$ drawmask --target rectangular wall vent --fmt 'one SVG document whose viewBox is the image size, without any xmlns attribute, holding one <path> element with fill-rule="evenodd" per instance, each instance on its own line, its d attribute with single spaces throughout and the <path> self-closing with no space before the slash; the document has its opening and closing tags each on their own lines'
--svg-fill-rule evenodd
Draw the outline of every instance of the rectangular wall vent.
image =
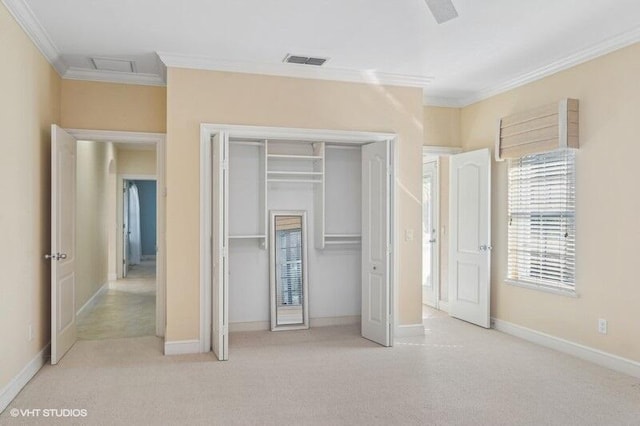
<svg viewBox="0 0 640 426">
<path fill-rule="evenodd" d="M 301 64 L 306 65 L 321 66 L 329 59 L 327 58 L 310 57 L 299 55 L 287 54 L 282 62 L 288 63 Z"/>
<path fill-rule="evenodd" d="M 91 61 L 96 70 L 107 71 L 113 71 L 122 72 L 133 73 L 137 72 L 135 64 L 133 61 L 121 59 L 106 58 L 92 57 Z"/>
</svg>

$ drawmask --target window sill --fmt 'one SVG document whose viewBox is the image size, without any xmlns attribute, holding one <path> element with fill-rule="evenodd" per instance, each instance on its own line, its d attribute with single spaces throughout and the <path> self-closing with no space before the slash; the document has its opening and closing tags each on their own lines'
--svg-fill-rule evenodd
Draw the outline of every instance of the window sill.
<svg viewBox="0 0 640 426">
<path fill-rule="evenodd" d="M 504 282 L 509 285 L 531 289 L 553 294 L 561 295 L 566 297 L 575 298 L 579 298 L 578 293 L 574 290 L 555 288 L 537 284 L 522 281 L 507 279 Z"/>
</svg>

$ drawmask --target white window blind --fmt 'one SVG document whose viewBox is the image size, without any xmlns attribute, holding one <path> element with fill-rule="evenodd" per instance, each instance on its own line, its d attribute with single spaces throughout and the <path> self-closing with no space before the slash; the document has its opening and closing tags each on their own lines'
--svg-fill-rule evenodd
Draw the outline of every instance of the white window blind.
<svg viewBox="0 0 640 426">
<path fill-rule="evenodd" d="M 279 264 L 278 276 L 280 285 L 277 292 L 277 302 L 278 306 L 288 305 L 291 306 L 298 306 L 302 304 L 302 293 L 303 289 L 302 276 L 302 232 L 300 228 L 294 229 L 280 230 L 276 231 L 276 237 L 278 240 L 277 253 Z"/>
<path fill-rule="evenodd" d="M 568 149 L 531 155 L 509 161 L 508 178 L 508 279 L 516 282 L 571 292 L 575 286 L 575 151 Z"/>
</svg>

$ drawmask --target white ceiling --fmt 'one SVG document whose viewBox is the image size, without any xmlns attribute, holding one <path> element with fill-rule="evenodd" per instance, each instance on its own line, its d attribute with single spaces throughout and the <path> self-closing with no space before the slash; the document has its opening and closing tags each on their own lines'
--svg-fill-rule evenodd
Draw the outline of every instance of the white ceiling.
<svg viewBox="0 0 640 426">
<path fill-rule="evenodd" d="M 356 81 L 369 80 L 384 83 L 423 86 L 427 103 L 456 106 L 465 105 L 576 64 L 640 40 L 640 0 L 453 0 L 459 14 L 458 18 L 438 26 L 423 0 L 19 0 L 2 0 L 64 77 L 163 85 L 166 65 Z M 90 61 L 92 57 L 133 60 L 138 73 L 97 72 Z M 322 68 L 281 63 L 287 53 L 331 58 Z"/>
</svg>

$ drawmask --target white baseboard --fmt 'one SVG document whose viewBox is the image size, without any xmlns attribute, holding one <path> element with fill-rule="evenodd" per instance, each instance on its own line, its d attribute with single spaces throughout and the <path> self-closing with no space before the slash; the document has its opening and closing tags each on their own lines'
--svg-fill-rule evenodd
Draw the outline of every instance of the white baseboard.
<svg viewBox="0 0 640 426">
<path fill-rule="evenodd" d="M 423 336 L 425 333 L 424 329 L 424 325 L 421 323 L 419 324 L 401 325 L 396 327 L 394 331 L 394 338 L 398 338 L 419 336 Z"/>
<path fill-rule="evenodd" d="M 316 318 L 310 318 L 310 327 L 319 327 L 343 325 L 351 325 L 360 323 L 360 315 L 355 316 L 324 317 Z M 237 322 L 229 323 L 229 331 L 232 332 L 261 331 L 269 331 L 271 326 L 270 321 L 254 321 L 252 322 Z"/>
<path fill-rule="evenodd" d="M 110 281 L 114 281 L 118 279 L 118 277 L 117 273 L 109 273 L 108 276 L 108 280 Z"/>
<path fill-rule="evenodd" d="M 447 301 L 439 301 L 438 304 L 438 309 L 441 311 L 448 313 L 449 311 L 449 305 Z"/>
<path fill-rule="evenodd" d="M 181 341 L 165 341 L 164 346 L 164 355 L 175 355 L 192 354 L 201 353 L 201 345 L 199 340 L 185 340 Z"/>
<path fill-rule="evenodd" d="M 85 304 L 77 311 L 76 316 L 80 315 L 83 311 L 93 306 L 94 306 L 97 301 L 97 297 L 102 293 L 107 290 L 109 286 L 109 282 L 108 281 L 104 283 L 103 284 Z"/>
<path fill-rule="evenodd" d="M 640 378 L 640 362 L 635 361 L 612 354 L 567 340 L 501 320 L 493 318 L 491 320 L 494 329 L 523 339 L 585 360 L 635 377 Z"/>
<path fill-rule="evenodd" d="M 2 413 L 24 387 L 35 375 L 45 363 L 48 357 L 50 348 L 50 344 L 47 344 L 22 370 L 19 374 L 14 377 L 0 392 L 0 413 Z"/>
</svg>

